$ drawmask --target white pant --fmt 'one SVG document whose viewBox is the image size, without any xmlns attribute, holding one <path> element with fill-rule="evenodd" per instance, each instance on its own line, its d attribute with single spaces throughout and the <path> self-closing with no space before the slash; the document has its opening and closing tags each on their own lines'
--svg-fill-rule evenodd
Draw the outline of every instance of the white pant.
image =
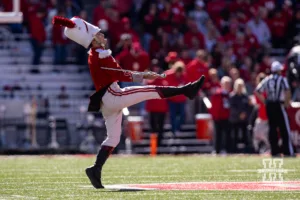
<svg viewBox="0 0 300 200">
<path fill-rule="evenodd" d="M 106 140 L 101 144 L 107 146 L 116 147 L 120 140 L 121 131 L 122 113 L 122 109 L 146 100 L 153 99 L 159 99 L 161 98 L 155 88 L 155 86 L 140 86 L 126 87 L 121 89 L 116 82 L 110 85 L 110 86 L 105 94 L 102 99 L 102 105 L 101 110 L 104 118 L 107 131 L 107 136 Z"/>
</svg>

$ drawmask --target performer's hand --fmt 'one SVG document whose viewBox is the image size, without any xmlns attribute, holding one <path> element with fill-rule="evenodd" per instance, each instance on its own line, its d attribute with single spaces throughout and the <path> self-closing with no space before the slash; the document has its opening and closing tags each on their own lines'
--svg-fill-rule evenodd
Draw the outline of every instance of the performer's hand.
<svg viewBox="0 0 300 200">
<path fill-rule="evenodd" d="M 153 80 L 159 78 L 160 78 L 162 77 L 158 74 L 154 72 L 148 72 L 142 77 L 145 79 Z"/>
</svg>

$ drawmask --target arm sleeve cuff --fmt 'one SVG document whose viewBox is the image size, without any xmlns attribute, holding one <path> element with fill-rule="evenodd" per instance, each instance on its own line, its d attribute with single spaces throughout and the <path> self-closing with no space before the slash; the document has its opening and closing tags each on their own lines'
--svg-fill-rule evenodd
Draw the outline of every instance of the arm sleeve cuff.
<svg viewBox="0 0 300 200">
<path fill-rule="evenodd" d="M 134 72 L 136 73 L 132 73 L 132 80 L 133 82 L 142 83 L 143 81 L 143 74 L 142 73 Z"/>
</svg>

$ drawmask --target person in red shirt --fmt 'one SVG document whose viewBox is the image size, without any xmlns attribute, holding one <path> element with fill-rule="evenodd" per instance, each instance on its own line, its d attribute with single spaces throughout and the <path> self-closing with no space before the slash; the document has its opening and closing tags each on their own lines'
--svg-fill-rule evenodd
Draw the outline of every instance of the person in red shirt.
<svg viewBox="0 0 300 200">
<path fill-rule="evenodd" d="M 258 153 L 260 148 L 259 145 L 262 141 L 264 143 L 265 147 L 264 151 L 268 150 L 270 149 L 270 145 L 268 137 L 269 129 L 268 120 L 266 111 L 266 107 L 264 103 L 260 101 L 258 97 L 255 94 L 255 104 L 258 108 L 258 113 L 253 130 L 253 142 L 254 148 Z M 257 85 L 267 76 L 263 73 L 259 73 L 256 79 L 256 83 Z M 266 94 L 263 95 L 266 97 Z"/>
<path fill-rule="evenodd" d="M 123 50 L 120 54 L 116 56 L 116 60 L 118 61 L 120 65 L 122 65 L 124 69 L 128 70 L 132 70 L 142 72 L 149 69 L 150 63 L 150 59 L 148 53 L 143 50 L 140 44 L 140 43 L 135 42 L 134 44 L 133 42 L 131 49 L 129 50 Z"/>
<path fill-rule="evenodd" d="M 209 110 L 210 115 L 211 114 L 214 121 L 215 129 L 216 133 L 215 140 L 215 150 L 218 155 L 224 147 L 229 154 L 230 150 L 231 139 L 230 136 L 230 129 L 231 131 L 229 120 L 230 111 L 229 96 L 232 86 L 232 81 L 230 77 L 224 76 L 221 80 L 221 88 L 214 93 L 210 98 L 212 106 Z M 222 145 L 223 142 L 225 146 Z"/>
<path fill-rule="evenodd" d="M 149 123 L 151 127 L 151 132 L 153 133 L 157 133 L 158 137 L 157 142 L 159 147 L 161 144 L 161 142 L 163 138 L 165 119 L 168 111 L 168 104 L 166 99 L 152 99 L 147 101 L 146 102 L 146 111 L 149 112 Z M 147 81 L 147 85 L 149 85 L 166 86 L 168 82 L 163 79 L 157 79 L 153 80 L 149 80 Z M 160 72 L 160 67 L 158 66 L 153 66 L 151 71 L 158 73 Z"/>
<path fill-rule="evenodd" d="M 166 70 L 171 69 L 175 62 L 177 62 L 179 60 L 178 53 L 176 52 L 170 51 L 165 58 L 165 62 L 167 66 L 168 67 L 165 67 Z"/>
<path fill-rule="evenodd" d="M 250 50 L 250 49 L 249 42 L 248 44 L 245 40 L 245 36 L 244 33 L 238 33 L 237 36 L 236 41 L 233 42 L 233 47 L 234 53 L 237 57 L 238 61 L 242 61 L 243 58 L 249 54 Z"/>
<path fill-rule="evenodd" d="M 189 54 L 189 50 L 185 48 L 181 50 L 180 55 L 180 60 L 186 65 L 192 61 L 192 60 Z"/>
<path fill-rule="evenodd" d="M 189 31 L 187 31 L 184 35 L 184 44 L 189 48 L 195 48 L 195 45 L 197 45 L 196 47 L 199 49 L 205 49 L 206 46 L 205 43 L 204 37 L 202 33 L 198 31 L 198 30 L 197 26 L 195 22 L 194 22 L 190 24 Z"/>
<path fill-rule="evenodd" d="M 52 30 L 52 40 L 54 48 L 54 64 L 56 65 L 65 64 L 67 55 L 66 48 L 66 44 L 68 43 L 68 39 L 63 33 L 64 30 L 63 27 L 57 25 L 53 25 Z M 60 16 L 64 17 L 65 15 L 64 10 L 60 9 L 62 10 L 58 10 L 58 16 Z"/>
<path fill-rule="evenodd" d="M 45 15 L 45 11 L 41 9 L 36 13 L 30 13 L 29 18 L 29 30 L 31 37 L 31 43 L 34 55 L 33 57 L 32 64 L 35 65 L 39 65 L 42 54 L 44 47 L 44 43 L 46 39 L 46 34 L 44 25 L 42 19 L 43 19 Z"/>
<path fill-rule="evenodd" d="M 172 128 L 172 133 L 173 133 L 175 137 L 180 130 L 182 124 L 184 124 L 185 120 L 185 111 L 186 97 L 183 95 L 179 95 L 168 99 L 169 108 L 170 112 L 170 119 Z M 181 61 L 177 61 L 172 67 L 171 69 L 164 73 L 168 76 L 166 76 L 165 81 L 166 81 L 168 86 L 173 86 L 180 87 L 188 83 L 187 77 L 185 71 L 185 66 L 183 62 Z"/>
<path fill-rule="evenodd" d="M 107 41 L 103 33 L 101 33 L 99 28 L 78 17 L 74 17 L 70 19 L 55 16 L 53 20 L 54 24 L 65 26 L 64 34 L 70 39 L 86 48 L 90 47 L 88 61 L 91 77 L 97 92 L 90 96 L 90 102 L 88 108 L 88 112 L 97 112 L 101 111 L 104 119 L 107 132 L 107 138 L 102 144 L 97 156 L 95 164 L 93 166 L 86 168 L 85 172 L 91 183 L 97 189 L 104 188 L 101 179 L 102 168 L 109 156 L 120 141 L 122 126 L 122 109 L 150 99 L 157 99 L 170 98 L 179 95 L 184 95 L 190 99 L 194 99 L 205 81 L 204 75 L 195 82 L 183 85 L 181 87 L 155 86 L 125 87 L 121 89 L 117 83 L 118 81 L 141 82 L 145 79 L 155 80 L 162 77 L 158 74 L 154 72 L 143 73 L 134 71 L 123 70 L 113 57 L 110 49 L 105 49 Z"/>
<path fill-rule="evenodd" d="M 232 23 L 233 24 L 230 24 L 229 28 L 229 32 L 225 35 L 222 37 L 222 39 L 228 46 L 230 46 L 234 43 L 237 38 L 238 27 L 238 23 Z"/>
<path fill-rule="evenodd" d="M 262 72 L 268 75 L 269 73 L 270 75 L 271 63 L 271 59 L 269 55 L 263 55 L 262 60 L 260 63 L 255 66 L 255 72 L 259 73 Z"/>
<path fill-rule="evenodd" d="M 259 49 L 260 47 L 260 46 L 256 37 L 252 32 L 250 28 L 247 26 L 245 26 L 245 40 L 248 47 L 249 45 L 251 55 L 255 55 Z"/>
<path fill-rule="evenodd" d="M 186 67 L 186 71 L 188 78 L 188 80 L 192 82 L 196 80 L 199 75 L 206 75 L 204 76 L 208 77 L 208 71 L 209 69 L 207 61 L 208 55 L 206 51 L 202 50 L 198 50 L 196 53 L 196 58 L 191 61 Z M 207 85 L 208 82 L 207 81 L 204 87 L 205 88 L 209 87 Z"/>
<path fill-rule="evenodd" d="M 207 88 L 208 94 L 209 96 L 213 95 L 219 91 L 221 87 L 220 82 L 218 75 L 218 73 L 216 69 L 215 68 L 211 68 L 210 70 L 209 68 L 209 77 L 207 81 L 209 83 L 208 90 Z"/>
<path fill-rule="evenodd" d="M 139 35 L 135 32 L 136 31 L 132 29 L 131 26 L 129 18 L 125 17 L 123 19 L 122 17 L 121 24 L 121 32 L 120 30 L 118 41 L 122 40 L 121 39 L 121 36 L 124 34 L 130 34 L 133 42 L 139 42 Z"/>
<path fill-rule="evenodd" d="M 136 43 L 133 43 L 131 49 L 127 50 L 123 50 L 120 54 L 116 56 L 116 60 L 120 63 L 119 64 L 123 66 L 123 69 L 136 71 L 143 72 L 149 69 L 150 63 L 150 59 L 148 53 L 144 51 L 138 42 L 134 42 Z M 122 87 L 140 86 L 143 84 L 131 82 L 122 82 L 120 83 Z M 140 102 L 142 103 L 137 104 L 138 110 L 139 108 L 139 114 L 144 116 L 145 112 L 145 102 Z"/>
<path fill-rule="evenodd" d="M 220 16 L 221 12 L 226 6 L 226 1 L 222 0 L 210 0 L 209 2 L 208 0 L 207 6 L 207 10 L 210 16 L 213 20 L 215 20 Z"/>
<path fill-rule="evenodd" d="M 284 16 L 282 11 L 277 9 L 277 11 L 276 9 L 274 15 L 268 22 L 269 27 L 272 35 L 272 41 L 273 47 L 278 48 L 284 48 L 286 45 L 286 36 L 288 24 L 288 21 L 285 16 Z"/>
</svg>

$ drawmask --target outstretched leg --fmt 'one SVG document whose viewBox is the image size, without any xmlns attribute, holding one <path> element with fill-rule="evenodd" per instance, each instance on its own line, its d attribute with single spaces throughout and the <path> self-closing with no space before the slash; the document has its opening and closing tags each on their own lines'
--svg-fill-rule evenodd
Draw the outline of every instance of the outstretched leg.
<svg viewBox="0 0 300 200">
<path fill-rule="evenodd" d="M 184 95 L 191 99 L 195 98 L 197 95 L 204 82 L 205 78 L 203 75 L 199 80 L 180 87 L 164 86 L 142 86 L 126 87 L 122 89 L 116 84 L 118 83 L 113 83 L 108 89 L 106 93 L 102 99 L 103 104 L 102 111 L 105 110 L 112 112 L 119 111 L 126 107 L 139 103 L 146 100 L 153 99 L 167 98 L 172 97 L 178 95 Z"/>
</svg>

